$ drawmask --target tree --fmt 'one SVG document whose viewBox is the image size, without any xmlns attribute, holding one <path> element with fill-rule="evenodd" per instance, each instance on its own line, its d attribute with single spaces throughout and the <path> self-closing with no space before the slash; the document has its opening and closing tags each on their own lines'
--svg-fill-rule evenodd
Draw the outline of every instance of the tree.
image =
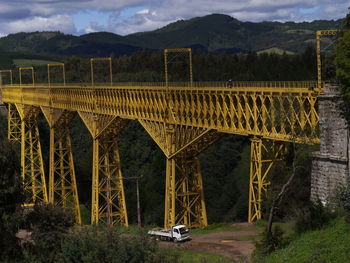
<svg viewBox="0 0 350 263">
<path fill-rule="evenodd" d="M 349 121 L 350 104 L 350 31 L 345 31 L 342 36 L 338 39 L 336 47 L 336 54 L 335 63 L 337 68 L 336 73 L 337 79 L 341 82 L 342 86 L 342 91 L 345 103 L 345 110 L 346 114 L 345 115 L 348 121 Z M 350 13 L 348 13 L 345 19 L 344 25 L 344 29 L 350 29 Z"/>
<path fill-rule="evenodd" d="M 23 201 L 23 194 L 21 186 L 19 161 L 12 147 L 12 145 L 5 141 L 4 135 L 0 133 L 0 234 L 0 262 L 16 259 L 20 254 L 19 251 L 19 241 L 15 235 L 17 231 L 18 220 L 17 219 L 16 212 L 21 209 L 19 208 Z M 0 116 L 0 126 L 2 127 L 6 126 L 6 122 L 2 116 Z"/>
<path fill-rule="evenodd" d="M 35 205 L 33 211 L 28 214 L 27 219 L 27 223 L 30 227 L 32 234 L 31 236 L 34 242 L 34 245 L 31 252 L 44 262 L 56 262 L 57 258 L 57 254 L 61 247 L 61 241 L 64 236 L 68 231 L 75 223 L 75 219 L 73 211 L 67 208 L 63 208 L 55 206 L 51 204 L 43 204 L 41 205 Z"/>
<path fill-rule="evenodd" d="M 336 58 L 335 60 L 337 68 L 336 72 L 337 76 L 337 77 L 341 82 L 343 85 L 343 91 L 346 96 L 349 96 L 350 82 L 350 31 L 347 31 L 338 40 L 336 48 Z"/>
</svg>

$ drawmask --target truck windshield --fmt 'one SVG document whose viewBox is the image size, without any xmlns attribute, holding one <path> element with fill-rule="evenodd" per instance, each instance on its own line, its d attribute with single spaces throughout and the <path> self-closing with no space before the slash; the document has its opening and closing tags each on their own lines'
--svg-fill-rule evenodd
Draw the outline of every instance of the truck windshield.
<svg viewBox="0 0 350 263">
<path fill-rule="evenodd" d="M 179 230 L 181 234 L 181 235 L 189 233 L 189 230 L 187 228 L 183 227 L 179 229 Z"/>
</svg>

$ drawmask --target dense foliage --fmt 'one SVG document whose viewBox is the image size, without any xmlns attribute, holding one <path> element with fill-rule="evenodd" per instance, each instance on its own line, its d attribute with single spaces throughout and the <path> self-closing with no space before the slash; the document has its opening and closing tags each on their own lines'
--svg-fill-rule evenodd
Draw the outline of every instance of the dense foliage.
<svg viewBox="0 0 350 263">
<path fill-rule="evenodd" d="M 19 221 L 19 208 L 23 201 L 23 193 L 20 178 L 20 163 L 17 155 L 11 144 L 5 141 L 6 127 L 7 125 L 4 116 L 2 116 L 0 111 L 0 126 L 2 128 L 0 132 L 0 234 L 0 260 L 1 262 L 17 258 L 20 254 L 19 249 L 19 241 L 15 235 L 18 228 Z"/>
<path fill-rule="evenodd" d="M 335 57 L 336 71 L 337 78 L 341 84 L 342 92 L 344 99 L 344 108 L 345 113 L 344 115 L 348 122 L 350 121 L 350 63 L 350 12 L 346 17 L 344 21 L 343 29 L 345 29 L 345 32 L 338 39 L 336 47 L 336 59 Z"/>
<path fill-rule="evenodd" d="M 30 253 L 45 262 L 56 262 L 58 258 L 57 257 L 61 244 L 63 238 L 70 228 L 74 226 L 75 222 L 75 218 L 73 212 L 68 209 L 61 208 L 50 204 L 45 205 L 35 205 L 33 209 L 26 217 L 27 230 L 31 232 L 31 238 L 34 242 L 31 244 L 27 244 L 29 248 Z"/>
<path fill-rule="evenodd" d="M 152 262 L 177 262 L 177 256 L 170 254 L 162 254 L 154 240 L 150 239 L 145 232 L 140 232 L 132 234 L 125 234 L 123 235 L 114 229 L 87 227 L 77 228 L 65 237 L 62 243 L 61 254 L 61 261 L 65 263 L 72 263 L 76 262 L 89 263 L 101 262 L 99 263 L 107 263 L 111 262 L 116 263 L 124 263 L 135 262 L 133 263 Z"/>
</svg>

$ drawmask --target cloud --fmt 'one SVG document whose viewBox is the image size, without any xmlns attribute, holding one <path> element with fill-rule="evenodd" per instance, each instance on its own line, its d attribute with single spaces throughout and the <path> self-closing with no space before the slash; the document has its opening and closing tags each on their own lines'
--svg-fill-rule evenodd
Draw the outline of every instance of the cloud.
<svg viewBox="0 0 350 263">
<path fill-rule="evenodd" d="M 345 16 L 350 0 L 190 0 L 71 0 L 1 0 L 0 7 L 0 34 L 12 33 L 20 31 L 47 30 L 58 30 L 68 33 L 82 33 L 100 31 L 108 31 L 124 35 L 129 33 L 153 30 L 180 19 L 185 19 L 215 13 L 227 14 L 243 21 L 261 21 L 265 20 L 286 21 L 309 21 L 317 19 L 337 19 Z M 85 10 L 99 11 L 109 17 L 108 23 L 100 23 L 94 16 L 85 28 L 77 30 L 71 17 Z M 123 17 L 123 10 L 134 10 L 132 14 Z"/>
<path fill-rule="evenodd" d="M 162 1 L 153 1 L 144 8 L 126 19 L 116 17 L 108 28 L 113 31 L 120 34 L 153 30 L 180 19 L 188 19 L 193 17 L 216 13 L 221 13 L 230 15 L 242 21 L 279 21 L 283 22 L 288 21 L 310 21 L 320 19 L 338 19 L 344 17 L 350 4 L 348 0 L 337 0 L 335 4 L 333 0 L 239 0 L 204 0 L 194 0 L 190 1 L 184 0 L 164 0 Z M 308 10 L 308 12 L 303 12 L 303 10 Z"/>
<path fill-rule="evenodd" d="M 22 32 L 43 31 L 56 31 L 58 30 L 64 32 L 76 32 L 75 27 L 73 21 L 71 17 L 67 15 L 56 15 L 48 18 L 42 17 L 33 17 L 22 20 L 14 21 L 6 23 L 6 33 L 17 32 Z M 0 28 L 2 28 L 1 24 L 0 22 Z"/>
</svg>

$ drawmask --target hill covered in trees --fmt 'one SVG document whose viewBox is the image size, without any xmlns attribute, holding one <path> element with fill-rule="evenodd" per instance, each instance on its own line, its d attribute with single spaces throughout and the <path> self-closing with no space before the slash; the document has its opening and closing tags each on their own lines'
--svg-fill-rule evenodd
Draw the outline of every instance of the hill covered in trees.
<svg viewBox="0 0 350 263">
<path fill-rule="evenodd" d="M 109 56 L 113 53 L 117 56 L 133 54 L 138 51 L 146 49 L 151 51 L 174 47 L 187 47 L 206 52 L 211 51 L 233 53 L 246 53 L 250 51 L 259 51 L 268 50 L 273 48 L 296 53 L 301 53 L 309 44 L 313 45 L 315 40 L 314 30 L 327 29 L 339 29 L 343 20 L 330 21 L 324 20 L 298 23 L 292 22 L 283 23 L 279 22 L 243 22 L 227 15 L 213 14 L 202 17 L 198 17 L 187 20 L 180 20 L 157 30 L 121 36 L 113 33 L 99 32 L 78 36 L 68 35 L 58 32 L 40 32 L 11 34 L 6 37 L 0 38 L 0 51 L 5 51 L 66 56 L 76 55 L 91 56 Z"/>
</svg>

